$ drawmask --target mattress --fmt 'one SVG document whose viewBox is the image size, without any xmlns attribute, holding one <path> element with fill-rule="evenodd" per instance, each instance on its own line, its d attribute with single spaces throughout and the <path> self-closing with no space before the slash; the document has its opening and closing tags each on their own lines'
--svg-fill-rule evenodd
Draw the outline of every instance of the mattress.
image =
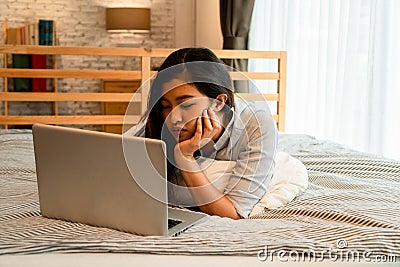
<svg viewBox="0 0 400 267">
<path fill-rule="evenodd" d="M 90 226 L 82 224 L 44 218 L 40 215 L 32 140 L 32 133 L 28 130 L 1 130 L 0 135 L 0 255 L 16 255 L 62 253 L 128 253 L 170 255 L 246 256 L 257 257 L 261 261 L 279 254 L 287 256 L 294 255 L 325 258 L 340 257 L 362 257 L 373 260 L 384 258 L 391 262 L 400 260 L 400 211 L 399 199 L 400 193 L 400 162 L 352 150 L 332 142 L 320 140 L 308 135 L 299 135 L 279 134 L 279 149 L 287 152 L 304 163 L 309 173 L 309 188 L 290 203 L 281 208 L 266 210 L 262 213 L 248 219 L 236 220 L 211 216 L 203 223 L 193 226 L 178 237 L 139 236 L 110 229 Z"/>
</svg>

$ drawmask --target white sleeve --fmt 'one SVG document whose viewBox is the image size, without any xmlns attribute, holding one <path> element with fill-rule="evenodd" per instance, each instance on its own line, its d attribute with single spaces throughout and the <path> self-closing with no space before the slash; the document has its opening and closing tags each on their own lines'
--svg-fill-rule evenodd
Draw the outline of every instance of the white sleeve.
<svg viewBox="0 0 400 267">
<path fill-rule="evenodd" d="M 238 213 L 243 218 L 247 218 L 253 208 L 264 195 L 271 178 L 275 164 L 274 159 L 276 150 L 277 136 L 277 132 L 271 116 L 263 112 L 256 112 L 255 116 L 250 119 L 248 123 L 241 139 L 238 144 L 241 151 L 234 167 L 227 186 L 225 192 L 234 205 Z"/>
</svg>

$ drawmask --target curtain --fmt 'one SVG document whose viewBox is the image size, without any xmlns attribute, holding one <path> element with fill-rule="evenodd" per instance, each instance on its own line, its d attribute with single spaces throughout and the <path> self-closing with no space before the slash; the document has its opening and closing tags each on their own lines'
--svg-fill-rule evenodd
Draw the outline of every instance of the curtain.
<svg viewBox="0 0 400 267">
<path fill-rule="evenodd" d="M 400 76 L 395 67 L 395 63 L 400 63 L 400 17 L 398 13 L 400 9 L 400 1 L 394 0 L 368 0 L 256 0 L 249 35 L 249 48 L 253 50 L 284 50 L 288 51 L 287 76 L 287 110 L 286 131 L 297 133 L 307 133 L 323 139 L 330 139 L 356 149 L 400 160 L 400 85 Z M 250 59 L 249 66 L 250 71 L 270 71 L 276 68 L 275 64 Z M 265 91 L 271 91 L 274 84 L 258 83 L 258 87 Z"/>
<path fill-rule="evenodd" d="M 253 8 L 254 4 L 254 0 L 220 0 L 220 21 L 223 38 L 223 49 L 227 49 L 244 50 L 248 49 L 248 37 Z M 246 59 L 224 59 L 224 62 L 231 67 L 240 71 L 247 71 L 247 67 L 248 63 Z M 248 92 L 248 85 L 246 81 L 235 81 L 235 92 Z"/>
</svg>

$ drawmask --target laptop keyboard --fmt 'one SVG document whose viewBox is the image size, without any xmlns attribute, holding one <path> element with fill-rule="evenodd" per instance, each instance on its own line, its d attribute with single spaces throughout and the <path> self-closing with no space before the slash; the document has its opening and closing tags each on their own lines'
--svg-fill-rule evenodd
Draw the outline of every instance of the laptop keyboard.
<svg viewBox="0 0 400 267">
<path fill-rule="evenodd" d="M 168 219 L 168 229 L 169 229 L 183 222 L 179 220 Z"/>
</svg>

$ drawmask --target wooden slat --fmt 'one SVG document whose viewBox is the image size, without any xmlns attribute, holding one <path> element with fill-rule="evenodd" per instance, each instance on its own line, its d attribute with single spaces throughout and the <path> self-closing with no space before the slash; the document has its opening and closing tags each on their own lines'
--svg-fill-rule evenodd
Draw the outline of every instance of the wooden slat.
<svg viewBox="0 0 400 267">
<path fill-rule="evenodd" d="M 281 56 L 279 60 L 278 61 L 278 70 L 280 74 L 280 78 L 278 82 L 278 92 L 279 96 L 278 107 L 278 117 L 279 115 L 278 130 L 282 132 L 286 131 L 285 130 L 286 106 L 286 72 L 287 56 L 286 52 L 281 52 Z"/>
<path fill-rule="evenodd" d="M 37 101 L 44 102 L 67 101 L 74 101 L 97 102 L 141 102 L 141 93 L 132 94 L 134 93 L 62 93 L 42 92 L 38 93 L 32 92 L 22 93 L 24 92 L 12 92 L 4 93 L 0 92 L 0 101 Z"/>
<path fill-rule="evenodd" d="M 3 53 L 31 54 L 63 55 L 76 55 L 99 56 L 124 56 L 128 57 L 135 56 L 142 56 L 163 57 L 168 55 L 174 51 L 174 49 L 165 49 L 159 48 L 155 49 L 141 48 L 111 47 L 78 47 L 56 46 L 48 46 L 44 47 L 40 46 L 20 45 L 0 45 L 0 52 Z"/>
<path fill-rule="evenodd" d="M 86 78 L 109 79 L 128 79 L 126 78 L 135 79 L 141 79 L 141 71 L 110 70 L 83 70 L 49 69 L 20 69 L 2 68 L 0 70 L 1 76 L 6 77 L 41 78 Z"/>
<path fill-rule="evenodd" d="M 176 49 L 160 48 L 142 48 L 110 47 L 76 47 L 44 46 L 12 45 L 0 45 L 0 53 L 34 54 L 43 54 L 52 55 L 56 54 L 61 55 L 77 55 L 100 56 L 135 56 L 162 57 L 166 57 Z M 280 52 L 263 51 L 237 50 L 227 50 L 213 49 L 213 51 L 219 58 L 241 58 L 245 59 L 252 58 L 266 58 L 275 59 L 280 58 L 281 54 Z"/>
<path fill-rule="evenodd" d="M 280 76 L 279 73 L 275 73 L 259 72 L 231 72 L 230 75 L 233 80 L 279 80 Z"/>
<path fill-rule="evenodd" d="M 227 59 L 231 58 L 244 59 L 256 58 L 275 59 L 280 58 L 280 52 L 266 51 L 261 51 L 241 50 L 211 50 L 220 58 Z"/>
<path fill-rule="evenodd" d="M 91 124 L 95 125 L 104 124 L 120 124 L 120 125 L 124 123 L 129 124 L 136 124 L 140 120 L 140 116 L 134 116 L 134 115 L 126 117 L 122 115 L 91 115 L 69 116 L 64 116 L 0 116 L 0 122 L 15 125 L 26 125 L 38 123 L 45 124 Z"/>
<path fill-rule="evenodd" d="M 88 78 L 111 79 L 142 79 L 142 71 L 109 70 L 77 70 L 55 69 L 29 69 L 7 68 L 0 68 L 0 72 L 2 77 L 6 77 L 13 78 L 17 77 L 28 78 Z M 248 72 L 231 72 L 230 75 L 233 80 L 279 80 L 280 76 L 280 73 Z M 154 71 L 149 71 L 149 75 L 145 75 L 149 77 L 153 76 L 158 72 Z"/>
<path fill-rule="evenodd" d="M 235 95 L 242 99 L 249 101 L 261 101 L 265 100 L 270 101 L 278 101 L 279 97 L 279 95 L 277 94 L 265 94 L 247 93 L 238 93 Z"/>
<path fill-rule="evenodd" d="M 76 116 L 70 115 L 72 116 L 0 116 L 0 122 L 9 124 L 14 125 L 28 125 L 37 123 L 46 124 L 75 124 L 79 125 L 86 124 L 95 125 L 110 124 L 114 125 L 131 124 L 135 124 L 139 122 L 140 116 L 131 115 L 133 116 L 114 115 L 84 115 Z M 279 124 L 279 119 L 278 115 L 273 115 L 273 119 Z"/>
</svg>

